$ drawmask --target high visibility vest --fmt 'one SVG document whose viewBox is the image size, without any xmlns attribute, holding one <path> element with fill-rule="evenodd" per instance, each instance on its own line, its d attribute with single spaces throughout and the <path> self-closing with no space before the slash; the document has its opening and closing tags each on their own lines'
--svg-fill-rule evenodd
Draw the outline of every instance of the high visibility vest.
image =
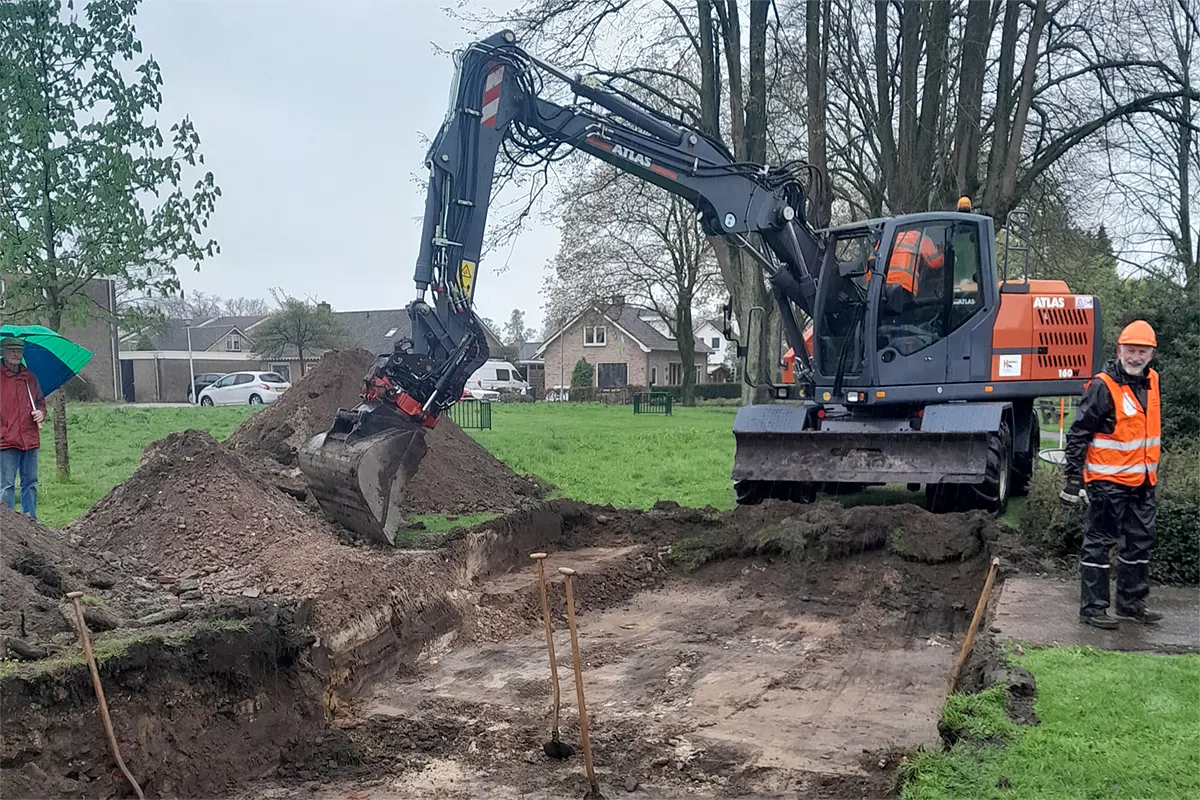
<svg viewBox="0 0 1200 800">
<path fill-rule="evenodd" d="M 918 269 L 921 259 L 931 269 L 941 269 L 944 265 L 944 255 L 929 237 L 916 230 L 909 230 L 898 235 L 890 258 L 886 278 L 886 283 L 900 286 L 910 294 L 915 296 L 919 287 Z M 871 274 L 868 270 L 865 280 L 870 281 Z"/>
<path fill-rule="evenodd" d="M 1159 384 L 1157 371 L 1148 370 L 1149 384 L 1146 409 L 1141 407 L 1131 387 L 1119 384 L 1108 374 L 1100 373 L 1098 377 L 1105 383 L 1112 397 L 1116 423 L 1112 434 L 1095 433 L 1086 454 L 1083 476 L 1085 482 L 1102 480 L 1132 487 L 1140 486 L 1148 478 L 1151 486 L 1157 483 L 1157 469 L 1160 456 L 1161 430 Z"/>
</svg>

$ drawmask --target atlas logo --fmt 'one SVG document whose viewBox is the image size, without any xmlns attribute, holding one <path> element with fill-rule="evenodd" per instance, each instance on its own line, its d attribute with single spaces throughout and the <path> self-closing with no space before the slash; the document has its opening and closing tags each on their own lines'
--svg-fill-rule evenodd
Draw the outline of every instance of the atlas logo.
<svg viewBox="0 0 1200 800">
<path fill-rule="evenodd" d="M 1035 297 L 1033 300 L 1033 308 L 1038 309 L 1061 309 L 1065 308 L 1065 298 L 1061 297 Z"/>
<path fill-rule="evenodd" d="M 619 144 L 612 145 L 612 152 L 616 155 L 620 156 L 647 169 L 651 169 L 652 163 L 650 158 L 642 154 L 636 152 Z"/>
</svg>

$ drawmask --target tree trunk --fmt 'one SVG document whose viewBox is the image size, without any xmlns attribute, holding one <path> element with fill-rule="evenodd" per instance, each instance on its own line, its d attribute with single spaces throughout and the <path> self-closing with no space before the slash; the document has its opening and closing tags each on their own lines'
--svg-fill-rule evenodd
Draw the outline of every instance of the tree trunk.
<svg viewBox="0 0 1200 800">
<path fill-rule="evenodd" d="M 875 131 L 880 150 L 880 173 L 884 197 L 889 198 L 897 180 L 896 168 L 897 164 L 896 142 L 892 126 L 893 112 L 888 27 L 888 2 L 875 2 L 875 16 L 874 58 L 877 117 Z"/>
<path fill-rule="evenodd" d="M 303 378 L 306 373 L 306 363 L 305 359 L 304 348 L 298 345 L 297 352 L 298 350 L 300 374 Z"/>
<path fill-rule="evenodd" d="M 692 316 L 691 298 L 681 296 L 676 309 L 675 329 L 678 352 L 681 360 L 681 405 L 690 407 L 695 405 L 695 341 Z"/>
<path fill-rule="evenodd" d="M 987 50 L 990 38 L 990 0 L 969 0 L 960 67 L 958 104 L 953 154 L 954 170 L 954 195 L 945 199 L 952 202 L 965 194 L 978 203 L 979 177 L 979 154 L 982 138 L 982 100 Z"/>
<path fill-rule="evenodd" d="M 60 388 L 52 397 L 53 424 L 56 470 L 58 477 L 66 479 L 70 477 L 70 469 L 68 439 L 67 406 L 66 391 Z M 62 312 L 56 309 L 52 311 L 48 320 L 50 328 L 58 333 L 62 331 Z"/>
<path fill-rule="evenodd" d="M 827 178 L 816 185 L 810 199 L 814 218 L 810 221 L 815 227 L 822 228 L 829 225 L 831 216 L 831 185 L 828 180 L 827 131 L 826 115 L 830 12 L 832 4 L 829 0 L 806 3 L 806 24 L 805 69 L 807 114 L 808 161 Z"/>
<path fill-rule="evenodd" d="M 1008 148 L 1014 71 L 1019 19 L 1021 12 L 1021 4 L 1014 2 L 1006 5 L 1001 37 L 993 131 L 990 155 L 988 161 L 984 191 L 984 205 L 987 212 L 994 215 L 1001 173 L 1004 165 L 1004 156 Z M 1004 224 L 1001 217 L 998 224 Z"/>
<path fill-rule="evenodd" d="M 940 161 L 943 102 L 945 87 L 951 6 L 949 2 L 936 2 L 928 5 L 925 29 L 926 63 L 919 120 L 917 125 L 916 162 L 917 189 L 914 193 L 914 210 L 930 210 L 931 203 L 943 196 L 939 180 L 945 171 L 938 166 Z"/>
</svg>

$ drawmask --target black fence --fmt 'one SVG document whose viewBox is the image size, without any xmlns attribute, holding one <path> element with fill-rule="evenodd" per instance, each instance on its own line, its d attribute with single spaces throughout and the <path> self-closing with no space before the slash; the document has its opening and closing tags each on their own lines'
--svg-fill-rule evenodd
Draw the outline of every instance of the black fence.
<svg viewBox="0 0 1200 800">
<path fill-rule="evenodd" d="M 671 415 L 673 398 L 669 392 L 638 392 L 633 395 L 633 414 L 654 414 Z"/>
<path fill-rule="evenodd" d="M 461 428 L 465 429 L 488 430 L 492 429 L 492 406 L 490 401 L 474 399 L 464 399 L 453 405 L 448 412 L 451 419 Z"/>
</svg>

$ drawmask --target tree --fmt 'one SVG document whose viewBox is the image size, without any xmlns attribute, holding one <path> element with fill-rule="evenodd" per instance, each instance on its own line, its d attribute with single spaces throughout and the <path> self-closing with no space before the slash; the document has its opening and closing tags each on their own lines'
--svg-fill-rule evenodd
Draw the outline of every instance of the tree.
<svg viewBox="0 0 1200 800">
<path fill-rule="evenodd" d="M 586 359 L 580 358 L 574 366 L 571 378 L 571 388 L 590 388 L 593 384 L 593 367 Z"/>
<path fill-rule="evenodd" d="M 513 309 L 508 322 L 504 325 L 505 344 L 515 346 L 518 352 L 527 343 L 534 340 L 537 334 L 534 330 L 525 326 L 525 312 L 519 309 Z"/>
<path fill-rule="evenodd" d="M 582 168 L 563 188 L 564 207 L 561 243 L 545 293 L 549 296 L 551 309 L 568 309 L 572 315 L 594 304 L 607 305 L 602 299 L 620 295 L 653 309 L 675 339 L 681 364 L 695 363 L 694 309 L 709 300 L 720 284 L 720 273 L 712 246 L 696 224 L 693 209 L 686 201 L 603 163 Z M 681 390 L 683 405 L 694 404 L 694 370 L 683 370 Z"/>
<path fill-rule="evenodd" d="M 180 290 L 175 265 L 186 261 L 198 269 L 202 260 L 218 252 L 217 242 L 203 237 L 220 192 L 211 171 L 204 170 L 198 133 L 188 117 L 172 125 L 166 137 L 152 118 L 162 105 L 162 75 L 153 57 L 144 57 L 133 23 L 137 0 L 89 0 L 81 17 L 69 7 L 65 17 L 60 0 L 22 0 L 0 4 L 0 153 L 0 272 L 10 277 L 3 300 L 3 316 L 39 320 L 56 330 L 97 312 L 88 305 L 86 290 L 93 278 L 115 278 L 123 289 L 169 297 Z M 59 475 L 70 475 L 65 393 L 57 392 L 53 402 L 56 464 Z"/>
<path fill-rule="evenodd" d="M 334 316 L 328 304 L 304 301 L 278 292 L 273 292 L 279 307 L 254 328 L 255 349 L 262 357 L 275 358 L 284 356 L 289 348 L 295 348 L 300 365 L 301 376 L 306 372 L 306 355 L 312 355 L 317 350 L 334 348 L 342 345 L 346 337 L 345 331 Z"/>
</svg>

